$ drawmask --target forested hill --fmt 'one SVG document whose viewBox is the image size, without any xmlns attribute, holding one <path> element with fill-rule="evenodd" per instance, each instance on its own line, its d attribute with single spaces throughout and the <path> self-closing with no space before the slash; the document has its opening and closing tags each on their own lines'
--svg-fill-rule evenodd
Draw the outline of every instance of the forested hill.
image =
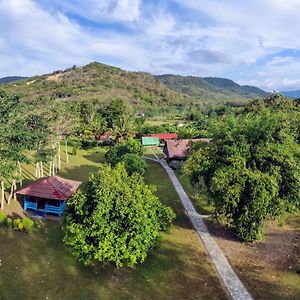
<svg viewBox="0 0 300 300">
<path fill-rule="evenodd" d="M 176 75 L 167 74 L 165 75 L 160 75 L 156 77 L 159 81 L 167 86 L 173 90 L 184 94 L 200 100 L 207 99 L 214 100 L 216 101 L 221 99 L 224 100 L 242 100 L 249 99 L 257 97 L 265 97 L 268 93 L 256 87 L 252 86 L 244 85 L 240 85 L 231 80 L 225 78 L 211 77 L 180 76 Z"/>
<path fill-rule="evenodd" d="M 60 98 L 66 100 L 83 100 L 93 98 L 100 98 L 104 100 L 113 97 L 121 97 L 129 101 L 131 104 L 139 106 L 149 106 L 158 105 L 162 107 L 166 105 L 198 103 L 212 103 L 234 101 L 242 102 L 258 96 L 263 96 L 267 93 L 257 88 L 248 86 L 241 86 L 228 79 L 214 78 L 187 77 L 168 75 L 154 76 L 150 73 L 125 71 L 121 69 L 103 64 L 95 62 L 82 67 L 74 67 L 63 70 L 59 70 L 52 73 L 12 82 L 8 84 L 1 84 L 0 89 L 10 90 L 21 94 L 23 99 L 31 99 L 42 96 L 54 99 Z"/>
<path fill-rule="evenodd" d="M 10 76 L 6 77 L 0 78 L 0 84 L 4 84 L 14 82 L 25 79 L 28 77 L 14 76 Z"/>
</svg>

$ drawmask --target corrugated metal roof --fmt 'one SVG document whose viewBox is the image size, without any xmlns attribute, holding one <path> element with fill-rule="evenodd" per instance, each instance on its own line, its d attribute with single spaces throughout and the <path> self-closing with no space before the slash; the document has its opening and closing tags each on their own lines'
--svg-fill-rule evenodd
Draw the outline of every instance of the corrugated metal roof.
<svg viewBox="0 0 300 300">
<path fill-rule="evenodd" d="M 38 179 L 27 186 L 23 188 L 16 192 L 18 194 L 36 197 L 48 199 L 59 200 L 66 200 L 71 197 L 73 193 L 77 190 L 81 182 L 76 181 L 62 178 L 58 176 L 48 176 L 50 177 L 45 177 Z"/>
<path fill-rule="evenodd" d="M 167 156 L 168 159 L 176 159 L 180 160 L 185 159 L 187 158 L 189 149 L 191 144 L 191 142 L 198 142 L 209 143 L 211 139 L 207 139 L 203 138 L 201 139 L 194 139 L 188 140 L 190 139 L 176 140 L 168 140 L 166 141 L 165 152 Z"/>
<path fill-rule="evenodd" d="M 155 134 L 151 134 L 150 136 L 153 137 L 157 137 L 161 140 L 168 140 L 177 139 L 177 134 L 175 133 L 159 133 Z"/>
<path fill-rule="evenodd" d="M 142 137 L 142 145 L 145 146 L 158 146 L 160 142 L 159 139 L 160 138 L 154 137 Z"/>
</svg>

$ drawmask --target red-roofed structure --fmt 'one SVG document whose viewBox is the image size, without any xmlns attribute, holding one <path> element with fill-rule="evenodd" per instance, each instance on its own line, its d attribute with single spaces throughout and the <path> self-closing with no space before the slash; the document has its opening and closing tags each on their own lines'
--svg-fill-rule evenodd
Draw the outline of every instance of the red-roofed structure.
<svg viewBox="0 0 300 300">
<path fill-rule="evenodd" d="M 98 141 L 102 142 L 106 141 L 110 139 L 112 135 L 110 131 L 107 131 L 103 133 L 99 136 L 98 136 L 97 140 L 98 138 Z"/>
<path fill-rule="evenodd" d="M 17 191 L 16 194 L 23 195 L 24 197 L 24 210 L 31 209 L 37 212 L 46 214 L 47 213 L 54 213 L 60 215 L 62 214 L 67 200 L 76 192 L 78 188 L 81 183 L 77 181 L 67 179 L 57 176 L 50 176 L 38 179 L 27 186 Z"/>
<path fill-rule="evenodd" d="M 177 134 L 175 133 L 160 133 L 156 134 L 151 134 L 148 136 L 152 137 L 156 137 L 160 139 L 162 141 L 172 140 L 176 140 L 177 138 Z"/>
<path fill-rule="evenodd" d="M 205 143 L 209 143 L 211 139 L 207 139 L 204 138 L 200 139 L 193 139 L 173 140 L 167 140 L 165 145 L 164 152 L 167 156 L 167 160 L 183 160 L 187 158 L 191 143 L 201 142 Z"/>
</svg>

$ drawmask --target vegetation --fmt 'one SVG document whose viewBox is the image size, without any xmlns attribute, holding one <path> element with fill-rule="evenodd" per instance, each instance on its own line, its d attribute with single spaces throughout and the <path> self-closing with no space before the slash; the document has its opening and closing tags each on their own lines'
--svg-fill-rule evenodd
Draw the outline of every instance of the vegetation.
<svg viewBox="0 0 300 300">
<path fill-rule="evenodd" d="M 244 103 L 246 99 L 265 96 L 265 92 L 257 88 L 249 86 L 241 86 L 228 79 L 218 78 L 184 77 L 171 75 L 155 76 L 148 73 L 138 72 L 129 72 L 110 66 L 95 62 L 82 67 L 75 67 L 64 70 L 58 70 L 50 74 L 28 78 L 19 81 L 15 81 L 11 84 L 3 85 L 3 88 L 22 94 L 26 101 L 30 100 L 36 97 L 46 97 L 52 100 L 59 99 L 75 100 L 79 102 L 85 101 L 89 99 L 99 99 L 103 102 L 112 97 L 120 97 L 138 109 L 147 109 L 151 116 L 151 111 L 157 111 L 172 105 L 181 106 L 185 106 L 191 103 L 195 104 L 202 103 L 221 103 L 229 101 L 236 101 Z"/>
<path fill-rule="evenodd" d="M 113 166 L 115 166 L 120 162 L 122 161 L 124 156 L 127 154 L 134 154 L 139 156 L 143 156 L 144 149 L 140 142 L 137 141 L 133 139 L 128 140 L 130 141 L 125 141 L 110 147 L 105 156 L 107 162 Z"/>
<path fill-rule="evenodd" d="M 227 102 L 225 101 L 245 102 L 245 99 L 249 99 L 257 97 L 263 97 L 267 95 L 266 92 L 258 88 L 251 86 L 242 86 L 236 83 L 231 80 L 223 78 L 209 77 L 203 77 L 171 75 L 161 75 L 156 77 L 159 81 L 171 89 L 175 91 L 199 100 L 199 101 L 208 100 L 216 102 Z"/>
<path fill-rule="evenodd" d="M 73 253 L 78 259 L 86 264 L 96 261 L 113 263 L 117 266 L 127 265 L 132 267 L 140 262 L 144 262 L 148 252 L 152 248 L 157 244 L 159 237 L 159 232 L 168 230 L 175 216 L 172 210 L 168 207 L 161 204 L 159 200 L 153 193 L 153 189 L 146 185 L 141 177 L 137 175 L 129 176 L 123 166 L 119 164 L 115 169 L 104 164 L 96 174 L 92 175 L 83 190 L 76 193 L 68 203 L 66 215 L 65 234 L 64 242 L 71 248 Z"/>
<path fill-rule="evenodd" d="M 146 171 L 147 165 L 145 161 L 141 157 L 136 154 L 132 153 L 128 153 L 123 156 L 122 161 L 126 170 L 129 175 L 133 175 L 135 173 L 144 176 Z"/>
<path fill-rule="evenodd" d="M 145 262 L 133 268 L 116 268 L 110 264 L 103 265 L 98 263 L 86 266 L 80 263 L 71 255 L 68 247 L 62 242 L 64 234 L 61 228 L 61 223 L 49 220 L 42 220 L 39 224 L 40 228 L 31 235 L 25 235 L 16 231 L 0 229 L 0 256 L 2 264 L 0 275 L 0 296 L 5 299 L 27 299 L 36 300 L 41 298 L 56 299 L 127 299 L 131 298 L 146 299 L 152 298 L 157 299 L 193 299 L 197 298 L 210 299 L 227 299 L 216 273 L 207 255 L 192 228 L 170 180 L 159 164 L 149 161 L 146 173 L 146 184 L 157 186 L 156 194 L 164 204 L 170 206 L 177 213 L 176 221 L 169 233 L 162 233 L 158 248 L 150 251 Z M 96 172 L 101 162 L 104 162 L 105 147 L 98 147 L 98 153 L 96 148 L 80 149 L 75 157 L 71 156 L 68 164 L 63 158 L 61 169 L 57 175 L 77 180 L 86 181 L 90 173 Z M 35 169 L 34 164 L 24 165 L 26 179 L 34 179 Z M 38 294 L 36 289 L 37 283 L 39 287 Z"/>
<path fill-rule="evenodd" d="M 244 113 L 224 118 L 211 129 L 213 141 L 205 145 L 198 144 L 194 149 L 185 166 L 186 173 L 190 175 L 194 186 L 204 181 L 215 206 L 217 217 L 227 223 L 241 240 L 252 241 L 262 238 L 265 221 L 272 218 L 281 217 L 287 212 L 296 212 L 300 207 L 300 170 L 299 121 L 299 110 L 296 104 L 290 100 L 276 96 L 260 101 L 255 101 L 246 107 Z"/>
</svg>

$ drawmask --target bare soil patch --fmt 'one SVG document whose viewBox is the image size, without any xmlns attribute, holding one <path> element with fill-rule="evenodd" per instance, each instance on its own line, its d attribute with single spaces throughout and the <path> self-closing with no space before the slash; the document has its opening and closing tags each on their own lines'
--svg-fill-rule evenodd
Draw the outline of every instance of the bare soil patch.
<svg viewBox="0 0 300 300">
<path fill-rule="evenodd" d="M 206 220 L 206 224 L 230 262 L 255 299 L 300 299 L 300 215 L 288 217 L 286 224 L 280 227 L 277 222 L 269 222 L 267 225 L 264 240 L 256 243 L 242 243 L 234 237 L 230 231 L 218 225 L 216 221 L 212 219 Z"/>
</svg>

